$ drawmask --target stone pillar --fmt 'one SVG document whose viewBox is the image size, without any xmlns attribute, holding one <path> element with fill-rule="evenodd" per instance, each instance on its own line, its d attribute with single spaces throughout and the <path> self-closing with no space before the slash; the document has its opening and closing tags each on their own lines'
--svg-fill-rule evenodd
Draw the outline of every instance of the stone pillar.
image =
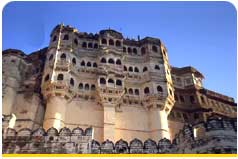
<svg viewBox="0 0 238 159">
<path fill-rule="evenodd" d="M 45 113 L 44 122 L 43 126 L 45 130 L 47 130 L 52 127 L 53 127 L 59 130 L 59 129 L 64 127 L 66 107 L 67 103 L 67 100 L 62 97 L 58 96 L 53 96 L 55 97 L 50 97 L 47 101 L 46 109 Z"/>
<path fill-rule="evenodd" d="M 158 108 L 155 108 L 151 110 L 150 115 L 150 120 L 151 124 L 150 126 L 151 134 L 151 138 L 156 141 L 161 140 L 159 139 L 165 138 L 170 139 L 168 124 L 167 115 L 165 111 Z"/>
<path fill-rule="evenodd" d="M 110 104 L 104 104 L 104 138 L 103 136 L 104 141 L 108 139 L 109 140 L 113 141 L 114 143 L 115 135 L 115 107 Z"/>
</svg>

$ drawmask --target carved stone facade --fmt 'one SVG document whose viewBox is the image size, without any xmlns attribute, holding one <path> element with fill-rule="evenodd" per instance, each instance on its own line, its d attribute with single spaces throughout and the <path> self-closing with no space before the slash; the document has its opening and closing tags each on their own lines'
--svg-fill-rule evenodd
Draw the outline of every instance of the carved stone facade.
<svg viewBox="0 0 238 159">
<path fill-rule="evenodd" d="M 42 149 L 42 153 L 49 151 L 53 153 L 153 153 L 170 153 L 172 148 L 168 141 L 172 141 L 184 127 L 185 123 L 195 125 L 207 121 L 209 116 L 221 117 L 224 119 L 235 120 L 237 114 L 234 99 L 203 88 L 202 81 L 203 75 L 193 67 L 178 68 L 170 66 L 166 49 L 160 39 L 148 37 L 136 40 L 124 38 L 122 34 L 114 30 L 103 30 L 96 34 L 80 32 L 70 26 L 61 25 L 56 26 L 51 33 L 49 46 L 43 49 L 27 55 L 19 50 L 10 49 L 3 51 L 3 129 L 5 133 L 13 129 L 18 132 L 31 132 L 29 143 L 13 149 L 7 148 L 5 152 L 24 153 L 24 146 L 32 147 L 32 131 L 42 127 L 46 130 L 51 130 L 53 126 L 59 132 L 63 131 L 66 135 L 59 135 L 61 140 L 57 138 L 57 142 L 50 142 L 50 148 Z M 86 140 L 95 146 L 88 146 L 86 151 L 81 151 L 78 146 L 77 136 L 83 136 L 83 130 L 89 127 L 92 129 L 90 137 Z M 47 131 L 44 141 L 38 143 L 39 147 L 47 147 L 49 135 Z M 61 145 L 59 141 L 64 139 L 64 150 L 56 148 Z M 77 131 L 78 135 L 72 135 L 73 130 Z M 30 150 L 40 152 L 37 148 Z M 14 143 L 22 143 L 16 139 Z M 162 151 L 159 147 L 164 147 Z M 83 129 L 74 129 L 80 127 Z M 61 129 L 66 127 L 69 129 Z"/>
</svg>

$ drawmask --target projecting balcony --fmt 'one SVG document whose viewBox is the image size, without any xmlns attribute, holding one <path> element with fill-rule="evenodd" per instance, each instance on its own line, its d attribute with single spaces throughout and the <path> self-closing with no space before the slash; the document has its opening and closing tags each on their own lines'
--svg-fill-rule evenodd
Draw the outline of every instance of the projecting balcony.
<svg viewBox="0 0 238 159">
<path fill-rule="evenodd" d="M 123 72 L 123 66 L 121 65 L 112 64 L 108 64 L 100 63 L 98 66 L 98 71 L 104 72 L 108 72 L 106 73 L 110 72 L 118 74 L 122 74 Z"/>
<path fill-rule="evenodd" d="M 69 61 L 63 60 L 58 60 L 56 63 L 55 70 L 58 71 L 68 71 L 70 65 Z"/>
</svg>

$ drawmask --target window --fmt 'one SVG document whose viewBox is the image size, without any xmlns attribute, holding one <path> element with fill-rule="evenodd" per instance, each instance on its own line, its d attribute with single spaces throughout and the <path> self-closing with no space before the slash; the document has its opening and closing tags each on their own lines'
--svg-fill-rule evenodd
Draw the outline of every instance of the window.
<svg viewBox="0 0 238 159">
<path fill-rule="evenodd" d="M 157 91 L 159 92 L 163 92 L 163 90 L 161 86 L 157 86 Z"/>
<path fill-rule="evenodd" d="M 54 36 L 52 41 L 56 41 L 57 37 L 58 36 Z"/>
<path fill-rule="evenodd" d="M 100 78 L 100 84 L 106 84 L 106 80 L 104 78 Z"/>
<path fill-rule="evenodd" d="M 87 43 L 85 42 L 83 42 L 82 45 L 83 48 L 87 48 Z"/>
<path fill-rule="evenodd" d="M 67 34 L 65 34 L 63 40 L 69 40 L 69 35 Z"/>
<path fill-rule="evenodd" d="M 154 52 L 158 52 L 158 50 L 156 46 L 152 46 L 153 53 Z"/>
<path fill-rule="evenodd" d="M 89 90 L 89 84 L 85 84 L 85 90 Z"/>
<path fill-rule="evenodd" d="M 174 95 L 175 101 L 178 101 L 178 96 L 176 94 Z"/>
<path fill-rule="evenodd" d="M 101 61 L 101 63 L 106 63 L 106 59 L 104 58 L 102 58 Z"/>
<path fill-rule="evenodd" d="M 76 64 L 76 59 L 74 57 L 72 60 L 73 65 L 74 64 Z"/>
<path fill-rule="evenodd" d="M 82 90 L 83 88 L 83 84 L 81 82 L 79 85 L 79 89 Z"/>
<path fill-rule="evenodd" d="M 93 65 L 93 67 L 97 68 L 97 63 L 94 62 Z"/>
<path fill-rule="evenodd" d="M 109 45 L 114 45 L 114 42 L 111 38 L 109 41 Z"/>
<path fill-rule="evenodd" d="M 200 96 L 202 104 L 203 103 L 205 103 L 205 100 L 203 96 Z"/>
<path fill-rule="evenodd" d="M 146 50 L 143 46 L 141 49 L 141 53 L 143 56 L 146 52 Z"/>
<path fill-rule="evenodd" d="M 74 81 L 72 77 L 70 80 L 70 85 L 74 86 Z"/>
<path fill-rule="evenodd" d="M 159 65 L 155 65 L 155 69 L 157 70 L 161 70 L 160 69 Z"/>
<path fill-rule="evenodd" d="M 91 67 L 91 62 L 87 62 L 87 67 Z"/>
<path fill-rule="evenodd" d="M 119 59 L 117 59 L 116 63 L 117 65 L 121 65 L 121 60 Z"/>
<path fill-rule="evenodd" d="M 66 60 L 66 54 L 64 53 L 60 56 L 61 60 Z"/>
<path fill-rule="evenodd" d="M 96 49 L 98 48 L 98 44 L 96 42 L 94 45 L 95 50 Z"/>
<path fill-rule="evenodd" d="M 110 58 L 108 61 L 108 63 L 113 64 L 115 63 L 114 60 Z"/>
<path fill-rule="evenodd" d="M 136 66 L 134 69 L 134 72 L 139 72 L 139 70 Z"/>
<path fill-rule="evenodd" d="M 139 95 L 139 89 L 135 89 L 135 95 Z"/>
<path fill-rule="evenodd" d="M 195 113 L 194 114 L 194 119 L 198 119 L 199 118 L 199 114 Z"/>
<path fill-rule="evenodd" d="M 133 48 L 133 53 L 136 54 L 137 54 L 137 49 L 135 48 Z"/>
<path fill-rule="evenodd" d="M 119 47 L 121 46 L 121 42 L 118 40 L 116 40 L 116 46 Z"/>
<path fill-rule="evenodd" d="M 94 84 L 92 85 L 91 86 L 91 90 L 96 90 L 96 88 Z"/>
<path fill-rule="evenodd" d="M 45 77 L 44 82 L 45 80 L 45 82 L 49 80 L 49 75 L 48 73 Z"/>
<path fill-rule="evenodd" d="M 133 94 L 133 89 L 131 87 L 129 90 L 129 94 Z"/>
<path fill-rule="evenodd" d="M 101 43 L 103 44 L 107 44 L 107 40 L 106 39 L 102 39 Z"/>
<path fill-rule="evenodd" d="M 116 80 L 116 85 L 121 86 L 122 86 L 122 81 L 120 80 Z"/>
<path fill-rule="evenodd" d="M 127 67 L 125 65 L 124 67 L 124 71 L 127 71 Z"/>
<path fill-rule="evenodd" d="M 64 78 L 63 74 L 58 74 L 57 79 L 57 80 L 62 81 Z"/>
<path fill-rule="evenodd" d="M 147 86 L 144 90 L 144 94 L 149 94 L 150 92 L 149 88 Z"/>
<path fill-rule="evenodd" d="M 113 84 L 114 84 L 114 80 L 113 79 L 109 79 L 108 82 L 108 83 Z"/>
<path fill-rule="evenodd" d="M 51 54 L 49 58 L 49 62 L 50 61 L 53 59 L 53 55 Z"/>
<path fill-rule="evenodd" d="M 187 114 L 183 113 L 183 117 L 186 122 L 188 119 L 188 118 Z"/>
<path fill-rule="evenodd" d="M 126 52 L 126 47 L 123 47 L 123 52 Z"/>
<path fill-rule="evenodd" d="M 129 49 L 128 47 L 127 52 L 130 53 L 132 52 L 130 47 Z"/>
<path fill-rule="evenodd" d="M 143 72 L 146 72 L 148 70 L 147 67 L 144 67 L 143 70 Z"/>
<path fill-rule="evenodd" d="M 85 62 L 83 60 L 81 63 L 81 66 L 85 66 Z"/>
<path fill-rule="evenodd" d="M 76 39 L 74 39 L 74 44 L 78 45 L 78 40 Z"/>
<path fill-rule="evenodd" d="M 195 99 L 194 96 L 190 96 L 190 101 L 193 105 L 195 103 Z"/>
<path fill-rule="evenodd" d="M 180 95 L 179 98 L 180 96 L 180 101 L 183 102 L 185 101 L 183 96 Z"/>
<path fill-rule="evenodd" d="M 129 70 L 129 72 L 133 72 L 133 69 L 130 65 Z"/>
<path fill-rule="evenodd" d="M 93 48 L 93 44 L 92 43 L 88 43 L 88 48 Z"/>
</svg>

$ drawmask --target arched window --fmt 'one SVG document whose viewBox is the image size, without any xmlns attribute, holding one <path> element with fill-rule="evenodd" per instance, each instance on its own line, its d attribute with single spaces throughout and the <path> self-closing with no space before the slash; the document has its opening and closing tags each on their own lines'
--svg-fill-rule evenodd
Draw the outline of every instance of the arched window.
<svg viewBox="0 0 238 159">
<path fill-rule="evenodd" d="M 116 63 L 117 65 L 121 65 L 121 60 L 119 59 L 117 59 Z"/>
<path fill-rule="evenodd" d="M 162 52 L 165 57 L 166 55 L 166 53 L 164 49 Z"/>
<path fill-rule="evenodd" d="M 49 80 L 49 75 L 48 73 L 45 77 L 44 82 L 45 80 L 45 82 Z"/>
<path fill-rule="evenodd" d="M 114 45 L 114 42 L 111 38 L 109 41 L 109 45 Z"/>
<path fill-rule="evenodd" d="M 98 48 L 98 44 L 96 42 L 94 45 L 95 50 L 96 49 Z"/>
<path fill-rule="evenodd" d="M 121 46 L 121 42 L 118 40 L 116 40 L 116 46 L 119 47 Z"/>
<path fill-rule="evenodd" d="M 91 67 L 91 62 L 87 62 L 87 67 Z"/>
<path fill-rule="evenodd" d="M 62 74 L 58 74 L 57 79 L 58 80 L 60 81 L 64 79 L 64 75 Z"/>
<path fill-rule="evenodd" d="M 101 63 L 106 63 L 106 59 L 105 58 L 101 58 Z"/>
<path fill-rule="evenodd" d="M 69 35 L 67 34 L 65 34 L 63 40 L 69 40 Z"/>
<path fill-rule="evenodd" d="M 83 84 L 81 82 L 78 87 L 81 91 L 83 88 Z"/>
<path fill-rule="evenodd" d="M 51 54 L 49 58 L 49 62 L 50 61 L 53 59 L 53 55 Z"/>
<path fill-rule="evenodd" d="M 146 50 L 143 46 L 141 49 L 141 53 L 143 56 L 146 52 Z"/>
<path fill-rule="evenodd" d="M 129 94 L 133 94 L 133 89 L 131 88 L 128 90 Z"/>
<path fill-rule="evenodd" d="M 76 59 L 74 57 L 72 60 L 73 65 L 74 64 L 76 64 Z"/>
<path fill-rule="evenodd" d="M 106 84 L 106 82 L 105 78 L 100 78 L 100 84 Z"/>
<path fill-rule="evenodd" d="M 74 39 L 74 44 L 78 45 L 78 40 L 76 39 Z"/>
<path fill-rule="evenodd" d="M 96 90 L 96 88 L 94 84 L 92 85 L 91 86 L 91 90 Z"/>
<path fill-rule="evenodd" d="M 144 94 L 149 94 L 150 92 L 149 88 L 147 86 L 144 90 Z"/>
<path fill-rule="evenodd" d="M 81 66 L 85 66 L 85 62 L 83 60 L 81 63 Z"/>
<path fill-rule="evenodd" d="M 124 67 L 124 71 L 127 71 L 127 67 L 125 65 Z"/>
<path fill-rule="evenodd" d="M 93 44 L 92 43 L 88 43 L 88 48 L 93 48 Z"/>
<path fill-rule="evenodd" d="M 143 70 L 143 72 L 146 72 L 148 70 L 147 67 L 144 67 Z"/>
<path fill-rule="evenodd" d="M 58 36 L 54 36 L 52 41 L 56 41 L 57 37 Z"/>
<path fill-rule="evenodd" d="M 136 54 L 137 54 L 137 49 L 135 48 L 133 48 L 133 53 Z"/>
<path fill-rule="evenodd" d="M 129 72 L 133 72 L 133 69 L 130 65 L 129 70 Z"/>
<path fill-rule="evenodd" d="M 70 85 L 74 86 L 74 79 L 72 77 L 70 80 Z"/>
<path fill-rule="evenodd" d="M 155 65 L 155 69 L 157 70 L 161 70 L 160 69 L 159 65 Z"/>
<path fill-rule="evenodd" d="M 179 97 L 181 102 L 185 102 L 184 98 L 181 94 Z"/>
<path fill-rule="evenodd" d="M 93 67 L 97 68 L 97 63 L 94 62 L 93 65 Z"/>
<path fill-rule="evenodd" d="M 134 69 L 134 72 L 139 72 L 139 70 L 136 66 Z"/>
<path fill-rule="evenodd" d="M 83 48 L 87 48 L 87 43 L 85 42 L 83 42 L 82 45 Z"/>
<path fill-rule="evenodd" d="M 139 95 L 139 89 L 135 89 L 135 95 Z"/>
<path fill-rule="evenodd" d="M 89 84 L 85 84 L 85 90 L 89 90 Z"/>
<path fill-rule="evenodd" d="M 126 52 L 126 47 L 123 47 L 123 52 Z"/>
<path fill-rule="evenodd" d="M 132 52 L 131 48 L 129 47 L 128 46 L 127 52 L 130 53 Z"/>
<path fill-rule="evenodd" d="M 66 54 L 64 53 L 60 56 L 61 60 L 66 60 Z"/>
<path fill-rule="evenodd" d="M 163 90 L 161 86 L 157 86 L 157 91 L 159 92 L 163 92 Z"/>
<path fill-rule="evenodd" d="M 153 52 L 158 52 L 158 51 L 157 47 L 153 45 L 152 48 Z"/>
<path fill-rule="evenodd" d="M 114 84 L 114 80 L 112 79 L 108 79 L 108 83 L 113 84 Z"/>
<path fill-rule="evenodd" d="M 107 44 L 107 40 L 106 39 L 102 39 L 101 43 L 103 44 Z"/>
<path fill-rule="evenodd" d="M 122 86 L 122 81 L 120 80 L 116 80 L 116 85 L 121 86 Z"/>
<path fill-rule="evenodd" d="M 108 63 L 113 64 L 115 63 L 114 60 L 110 58 L 108 61 Z"/>
</svg>

